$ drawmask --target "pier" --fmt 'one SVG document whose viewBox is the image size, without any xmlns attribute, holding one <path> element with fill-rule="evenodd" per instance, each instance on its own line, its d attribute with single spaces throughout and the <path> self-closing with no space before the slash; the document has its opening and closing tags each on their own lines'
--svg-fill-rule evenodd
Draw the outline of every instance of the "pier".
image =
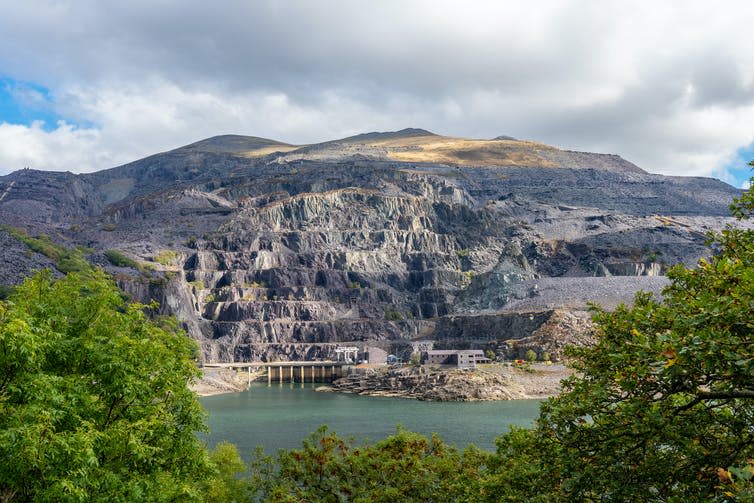
<svg viewBox="0 0 754 503">
<path fill-rule="evenodd" d="M 227 368 L 237 370 L 247 369 L 248 385 L 252 379 L 252 369 L 266 369 L 268 386 L 275 382 L 281 383 L 286 382 L 298 382 L 302 384 L 306 382 L 330 382 L 344 376 L 344 367 L 354 364 L 341 361 L 279 361 L 277 362 L 237 362 L 215 363 L 206 363 L 202 366 L 209 368 Z"/>
</svg>

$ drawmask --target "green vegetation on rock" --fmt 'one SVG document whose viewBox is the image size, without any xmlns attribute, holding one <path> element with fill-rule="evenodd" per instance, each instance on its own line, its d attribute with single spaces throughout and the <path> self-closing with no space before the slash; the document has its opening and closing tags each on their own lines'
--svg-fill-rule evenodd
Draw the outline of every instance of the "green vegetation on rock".
<svg viewBox="0 0 754 503">
<path fill-rule="evenodd" d="M 42 234 L 35 236 L 30 236 L 23 230 L 6 225 L 0 225 L 1 229 L 7 232 L 15 238 L 22 242 L 32 251 L 45 256 L 54 262 L 57 269 L 64 273 L 75 272 L 83 272 L 89 270 L 91 266 L 86 259 L 85 255 L 91 253 L 91 249 L 79 246 L 67 248 L 52 241 L 49 235 Z"/>
<path fill-rule="evenodd" d="M 137 261 L 127 256 L 123 253 L 117 250 L 111 249 L 105 251 L 105 255 L 108 260 L 113 266 L 120 267 L 127 267 L 139 270 L 140 265 Z"/>
<path fill-rule="evenodd" d="M 149 274 L 149 272 L 154 270 L 154 266 L 151 264 L 144 264 L 136 260 L 129 257 L 119 250 L 111 249 L 104 252 L 107 259 L 113 266 L 120 267 L 126 267 L 134 269 L 143 274 Z"/>
<path fill-rule="evenodd" d="M 166 266 L 170 265 L 174 265 L 174 264 L 177 259 L 179 255 L 175 250 L 163 250 L 154 256 L 154 261 L 161 264 Z"/>
<path fill-rule="evenodd" d="M 398 321 L 403 319 L 402 313 L 393 307 L 386 307 L 384 310 L 384 319 L 388 321 Z"/>
</svg>

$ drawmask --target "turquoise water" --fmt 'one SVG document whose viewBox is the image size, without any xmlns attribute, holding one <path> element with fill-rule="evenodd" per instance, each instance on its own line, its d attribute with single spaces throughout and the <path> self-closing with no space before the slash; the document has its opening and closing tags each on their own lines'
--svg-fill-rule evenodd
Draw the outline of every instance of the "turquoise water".
<svg viewBox="0 0 754 503">
<path fill-rule="evenodd" d="M 267 453 L 274 453 L 280 448 L 296 448 L 301 446 L 301 441 L 321 425 L 325 424 L 344 438 L 353 438 L 359 442 L 366 440 L 376 441 L 395 433 L 397 423 L 410 430 L 428 435 L 435 431 L 447 442 L 461 448 L 471 443 L 485 449 L 493 450 L 495 437 L 508 430 L 509 425 L 531 426 L 538 413 L 540 400 L 523 400 L 492 402 L 424 402 L 400 398 L 368 397 L 350 394 L 314 392 L 311 384 L 303 385 L 279 385 L 253 384 L 248 391 L 200 398 L 201 402 L 209 414 L 208 423 L 210 430 L 207 440 L 210 447 L 224 440 L 236 444 L 244 457 L 248 457 L 257 445 L 262 445 Z"/>
</svg>

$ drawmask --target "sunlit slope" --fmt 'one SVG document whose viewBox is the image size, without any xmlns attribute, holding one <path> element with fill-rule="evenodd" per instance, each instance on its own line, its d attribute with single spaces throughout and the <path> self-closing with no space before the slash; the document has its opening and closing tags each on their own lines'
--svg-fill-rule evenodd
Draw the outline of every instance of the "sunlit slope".
<svg viewBox="0 0 754 503">
<path fill-rule="evenodd" d="M 298 149 L 299 146 L 292 145 L 274 140 L 250 136 L 232 135 L 220 135 L 196 142 L 178 149 L 178 151 L 188 151 L 222 153 L 228 153 L 251 158 L 260 157 L 277 152 L 287 152 Z"/>
<path fill-rule="evenodd" d="M 639 168 L 615 155 L 595 154 L 563 150 L 537 142 L 502 136 L 492 139 L 473 139 L 438 135 L 422 129 L 409 128 L 398 131 L 390 132 L 373 132 L 321 143 L 302 146 L 279 154 L 280 160 L 288 162 L 298 160 L 331 162 L 355 158 L 401 162 L 439 164 L 463 167 L 498 167 L 598 169 L 598 170 L 643 173 Z"/>
<path fill-rule="evenodd" d="M 395 139 L 374 143 L 375 146 L 382 146 L 388 150 L 387 157 L 395 161 L 451 164 L 466 166 L 482 165 L 487 166 L 522 166 L 555 167 L 554 163 L 541 154 L 542 150 L 555 150 L 548 146 L 534 142 L 506 140 L 479 140 L 438 136 Z"/>
</svg>

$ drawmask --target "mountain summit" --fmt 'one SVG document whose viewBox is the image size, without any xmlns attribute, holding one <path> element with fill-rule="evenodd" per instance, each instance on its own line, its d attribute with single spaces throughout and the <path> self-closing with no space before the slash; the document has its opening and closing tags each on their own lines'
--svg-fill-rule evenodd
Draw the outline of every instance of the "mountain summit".
<svg viewBox="0 0 754 503">
<path fill-rule="evenodd" d="M 558 358 L 565 342 L 572 342 L 587 330 L 586 302 L 594 300 L 609 307 L 629 300 L 638 288 L 658 292 L 665 283 L 663 274 L 674 263 L 693 263 L 706 253 L 704 232 L 729 223 L 727 205 L 739 191 L 715 179 L 654 176 L 616 155 L 566 151 L 539 143 L 504 137 L 486 140 L 441 136 L 419 128 L 366 134 L 310 145 L 294 145 L 270 139 L 231 135 L 218 136 L 106 170 L 83 175 L 24 170 L 0 178 L 0 261 L 0 284 L 12 285 L 35 268 L 53 266 L 61 257 L 22 238 L 44 234 L 41 242 L 88 248 L 89 260 L 107 269 L 136 300 L 160 300 L 162 313 L 176 315 L 202 347 L 204 361 L 232 361 L 334 358 L 337 345 L 380 348 L 404 357 L 426 348 L 478 348 L 492 351 L 502 358 L 520 357 L 529 349 Z"/>
</svg>

